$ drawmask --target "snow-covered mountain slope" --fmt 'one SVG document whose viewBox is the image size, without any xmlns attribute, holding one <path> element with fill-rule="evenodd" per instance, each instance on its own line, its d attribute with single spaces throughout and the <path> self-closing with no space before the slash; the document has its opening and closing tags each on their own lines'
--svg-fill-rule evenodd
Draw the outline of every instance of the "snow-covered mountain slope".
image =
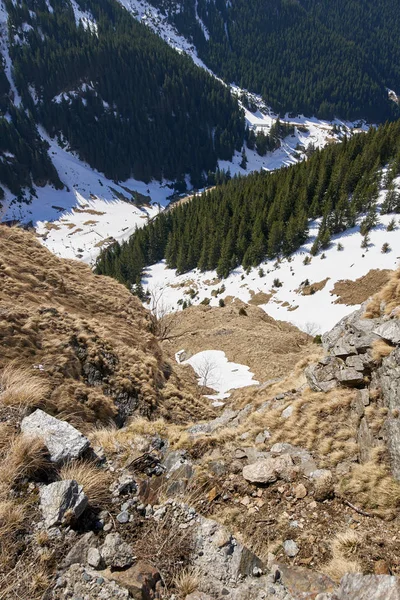
<svg viewBox="0 0 400 600">
<path fill-rule="evenodd" d="M 177 276 L 175 270 L 167 269 L 164 261 L 147 268 L 143 283 L 144 289 L 157 289 L 169 310 L 179 310 L 183 302 L 198 304 L 208 299 L 211 306 L 218 306 L 221 298 L 228 302 L 236 298 L 259 305 L 268 314 L 275 319 L 287 321 L 312 334 L 322 333 L 333 327 L 336 322 L 360 305 L 345 299 L 341 300 L 336 293 L 335 284 L 340 281 L 353 281 L 366 275 L 372 269 L 394 269 L 399 266 L 400 252 L 400 220 L 398 214 L 379 215 L 379 221 L 369 234 L 370 239 L 368 248 L 361 248 L 360 224 L 362 217 L 358 219 L 356 227 L 334 236 L 328 248 L 314 257 L 309 254 L 319 228 L 319 219 L 310 224 L 309 237 L 304 245 L 289 258 L 265 261 L 258 267 L 246 271 L 241 267 L 234 270 L 227 279 L 219 280 L 215 271 L 201 273 L 197 270 Z M 394 218 L 396 227 L 390 232 L 386 229 Z M 380 202 L 384 199 L 386 191 L 380 193 Z M 387 252 L 382 251 L 384 244 L 388 244 Z M 400 188 L 400 177 L 396 182 Z"/>
<path fill-rule="evenodd" d="M 108 180 L 105 176 L 91 168 L 52 140 L 41 129 L 41 134 L 50 144 L 49 154 L 65 186 L 64 190 L 57 190 L 48 185 L 43 188 L 35 188 L 36 195 L 30 204 L 17 201 L 8 193 L 0 215 L 2 221 L 19 221 L 25 223 L 31 222 L 36 229 L 44 245 L 57 255 L 66 258 L 79 258 L 89 263 L 93 262 L 104 245 L 116 240 L 126 239 L 132 234 L 136 227 L 140 227 L 157 214 L 167 203 L 166 198 L 173 192 L 168 182 L 147 184 L 132 179 L 120 184 Z"/>
</svg>

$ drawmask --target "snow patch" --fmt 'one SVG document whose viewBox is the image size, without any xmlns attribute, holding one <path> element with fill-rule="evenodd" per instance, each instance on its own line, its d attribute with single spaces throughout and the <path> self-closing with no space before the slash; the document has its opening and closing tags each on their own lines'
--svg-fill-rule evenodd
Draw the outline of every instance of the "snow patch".
<svg viewBox="0 0 400 600">
<path fill-rule="evenodd" d="M 248 366 L 236 363 L 230 362 L 223 351 L 217 350 L 208 350 L 197 353 L 188 359 L 181 362 L 180 357 L 184 351 L 184 349 L 175 355 L 177 362 L 184 365 L 188 364 L 192 366 L 198 377 L 198 385 L 214 389 L 218 394 L 205 396 L 217 402 L 213 404 L 218 406 L 223 405 L 221 401 L 229 397 L 231 390 L 237 389 L 253 385 L 259 385 L 259 382 L 253 379 L 254 374 L 250 370 Z"/>
</svg>

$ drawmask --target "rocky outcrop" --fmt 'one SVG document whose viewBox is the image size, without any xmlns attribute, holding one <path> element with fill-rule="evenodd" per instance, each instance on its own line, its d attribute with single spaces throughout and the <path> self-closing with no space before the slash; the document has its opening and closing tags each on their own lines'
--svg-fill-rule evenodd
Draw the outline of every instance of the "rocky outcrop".
<svg viewBox="0 0 400 600">
<path fill-rule="evenodd" d="M 387 446 L 390 456 L 392 473 L 400 480 L 400 321 L 394 316 L 387 316 L 371 319 L 364 318 L 365 306 L 343 319 L 329 332 L 324 335 L 322 339 L 327 355 L 316 364 L 309 366 L 305 372 L 310 387 L 315 391 L 328 392 L 336 387 L 345 387 L 358 388 L 357 397 L 353 404 L 353 409 L 358 421 L 357 430 L 357 439 L 359 450 L 359 461 L 364 462 L 369 460 L 372 448 L 383 441 Z M 371 404 L 371 396 L 380 408 L 387 409 L 387 415 L 379 431 L 370 427 L 365 408 Z M 384 351 L 381 356 L 374 352 L 374 344 L 383 344 Z"/>
<path fill-rule="evenodd" d="M 31 415 L 24 418 L 21 423 L 21 432 L 28 436 L 41 438 L 48 450 L 52 462 L 59 464 L 71 460 L 79 458 L 90 446 L 90 441 L 71 425 L 52 416 L 37 408 Z"/>
<path fill-rule="evenodd" d="M 40 492 L 40 507 L 44 518 L 45 526 L 48 528 L 60 524 L 71 518 L 79 518 L 87 506 L 88 502 L 87 496 L 85 495 L 81 486 L 75 480 L 66 480 L 53 483 L 43 487 Z"/>
</svg>

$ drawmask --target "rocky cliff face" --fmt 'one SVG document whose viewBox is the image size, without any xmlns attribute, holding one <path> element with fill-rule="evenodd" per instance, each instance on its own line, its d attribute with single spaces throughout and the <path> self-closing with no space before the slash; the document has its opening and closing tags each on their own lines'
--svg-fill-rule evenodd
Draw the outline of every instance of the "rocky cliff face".
<svg viewBox="0 0 400 600">
<path fill-rule="evenodd" d="M 317 363 L 307 368 L 306 372 L 308 383 L 313 390 L 326 392 L 337 387 L 357 388 L 357 395 L 353 406 L 358 418 L 358 428 L 357 439 L 359 447 L 359 457 L 362 463 L 371 459 L 371 450 L 383 443 L 388 450 L 392 474 L 400 480 L 400 324 L 397 307 L 387 314 L 385 309 L 386 303 L 382 303 L 379 316 L 372 317 L 368 315 L 368 301 L 361 308 L 342 320 L 329 332 L 323 336 L 323 346 L 327 355 Z M 381 425 L 377 428 L 368 415 L 369 409 L 373 405 L 379 408 L 383 417 Z"/>
</svg>

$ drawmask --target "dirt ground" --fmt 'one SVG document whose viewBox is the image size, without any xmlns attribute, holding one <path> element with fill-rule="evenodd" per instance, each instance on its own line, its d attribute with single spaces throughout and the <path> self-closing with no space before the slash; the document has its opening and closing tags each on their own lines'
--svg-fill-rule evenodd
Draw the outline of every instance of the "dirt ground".
<svg viewBox="0 0 400 600">
<path fill-rule="evenodd" d="M 341 280 L 336 282 L 331 292 L 332 295 L 337 295 L 338 299 L 334 302 L 338 304 L 355 305 L 360 304 L 376 293 L 386 284 L 389 279 L 391 272 L 390 270 L 383 270 L 375 269 L 369 271 L 367 274 L 355 280 Z"/>
</svg>

